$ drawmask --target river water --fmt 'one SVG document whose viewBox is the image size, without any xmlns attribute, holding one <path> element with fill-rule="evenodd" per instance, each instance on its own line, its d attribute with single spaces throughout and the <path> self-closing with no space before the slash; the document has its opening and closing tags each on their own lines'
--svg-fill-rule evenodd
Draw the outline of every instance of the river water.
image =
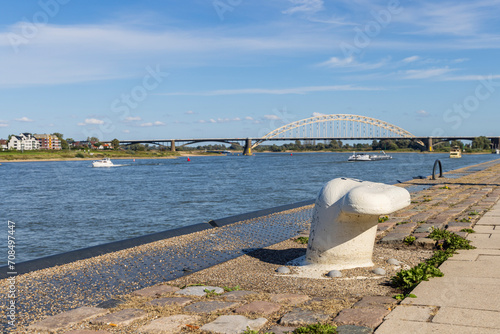
<svg viewBox="0 0 500 334">
<path fill-rule="evenodd" d="M 2 197 L 0 204 L 0 241 L 0 265 L 7 264 L 7 243 L 8 221 L 15 223 L 16 252 L 16 263 L 77 249 L 199 223 L 210 220 L 315 198 L 324 183 L 336 177 L 348 177 L 391 184 L 418 176 L 430 175 L 435 160 L 440 159 L 445 171 L 496 159 L 496 154 L 464 155 L 462 159 L 449 159 L 447 154 L 429 154 L 405 153 L 393 154 L 393 160 L 369 162 L 347 162 L 348 153 L 301 153 L 257 154 L 251 157 L 240 156 L 207 156 L 164 160 L 114 160 L 120 166 L 109 168 L 92 168 L 90 161 L 32 162 L 19 162 L 5 163 L 0 166 Z"/>
</svg>

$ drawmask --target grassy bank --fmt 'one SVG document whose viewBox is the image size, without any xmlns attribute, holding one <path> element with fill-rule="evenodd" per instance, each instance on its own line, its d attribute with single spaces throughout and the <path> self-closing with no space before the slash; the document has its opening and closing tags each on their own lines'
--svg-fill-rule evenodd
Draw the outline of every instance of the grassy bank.
<svg viewBox="0 0 500 334">
<path fill-rule="evenodd" d="M 123 151 L 119 150 L 99 151 L 92 151 L 88 152 L 78 151 L 69 151 L 65 150 L 63 151 L 8 151 L 0 152 L 0 161 L 49 160 L 98 159 L 106 157 L 113 158 L 167 158 L 171 157 L 172 158 L 180 156 L 180 154 L 176 152 L 171 152 L 167 151 L 163 152 L 155 151 Z"/>
</svg>

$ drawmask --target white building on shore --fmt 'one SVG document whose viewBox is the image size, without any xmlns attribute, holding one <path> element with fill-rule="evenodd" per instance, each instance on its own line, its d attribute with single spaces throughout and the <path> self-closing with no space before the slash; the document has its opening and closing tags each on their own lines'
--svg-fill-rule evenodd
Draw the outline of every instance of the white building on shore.
<svg viewBox="0 0 500 334">
<path fill-rule="evenodd" d="M 18 136 L 13 135 L 10 139 L 8 143 L 8 149 L 11 150 L 11 149 L 16 150 L 35 150 L 40 149 L 40 143 L 32 134 L 28 133 L 22 133 Z"/>
</svg>

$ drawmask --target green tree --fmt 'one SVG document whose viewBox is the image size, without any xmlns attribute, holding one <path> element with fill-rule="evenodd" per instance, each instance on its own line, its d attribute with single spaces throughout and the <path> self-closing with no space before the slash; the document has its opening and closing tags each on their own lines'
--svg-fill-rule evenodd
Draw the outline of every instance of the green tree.
<svg viewBox="0 0 500 334">
<path fill-rule="evenodd" d="M 112 140 L 111 143 L 113 147 L 113 149 L 118 150 L 120 143 L 120 141 L 116 138 Z"/>
<path fill-rule="evenodd" d="M 481 150 L 489 150 L 491 147 L 491 143 L 489 139 L 484 136 L 479 136 L 481 137 L 476 137 L 472 142 L 472 149 Z"/>
</svg>

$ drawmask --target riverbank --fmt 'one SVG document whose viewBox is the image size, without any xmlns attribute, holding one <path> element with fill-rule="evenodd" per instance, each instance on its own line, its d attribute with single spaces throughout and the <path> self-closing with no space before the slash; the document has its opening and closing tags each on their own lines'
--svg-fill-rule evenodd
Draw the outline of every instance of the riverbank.
<svg viewBox="0 0 500 334">
<path fill-rule="evenodd" d="M 497 161 L 460 169 L 445 174 L 446 178 L 412 180 L 398 185 L 405 188 L 422 187 L 426 189 L 412 193 L 412 205 L 390 216 L 387 221 L 380 223 L 374 259 L 376 265 L 387 272 L 383 275 L 375 275 L 370 268 L 343 271 L 342 279 L 311 279 L 295 277 L 289 274 L 276 274 L 277 267 L 286 266 L 287 261 L 303 254 L 306 246 L 295 241 L 300 234 L 307 235 L 311 206 L 305 207 L 157 242 L 17 277 L 19 316 L 20 327 L 39 322 L 43 319 L 74 308 L 91 307 L 94 312 L 115 314 L 114 320 L 93 322 L 74 315 L 71 322 L 58 325 L 57 333 L 64 333 L 71 329 L 103 330 L 110 333 L 135 333 L 140 327 L 150 325 L 156 320 L 181 315 L 187 316 L 183 324 L 190 324 L 193 333 L 202 333 L 198 328 L 215 320 L 218 315 L 241 315 L 252 319 L 261 318 L 266 319 L 265 330 L 287 323 L 289 327 L 296 327 L 293 321 L 285 320 L 300 317 L 301 321 L 322 321 L 336 325 L 344 325 L 339 315 L 360 312 L 359 302 L 369 306 L 360 309 L 378 320 L 384 317 L 373 313 L 392 306 L 396 302 L 390 297 L 398 292 L 385 283 L 399 269 L 385 262 L 392 257 L 402 262 L 403 266 L 412 266 L 430 256 L 432 246 L 426 238 L 430 226 L 440 227 L 463 234 L 460 230 L 472 227 L 485 212 L 497 201 L 500 194 L 500 166 Z M 185 307 L 179 305 L 181 300 L 174 290 L 195 283 L 237 291 L 205 296 L 182 296 Z M 273 234 L 285 227 L 292 228 L 293 236 L 263 247 L 258 242 L 273 239 Z M 238 257 L 197 272 L 207 262 L 228 259 L 228 251 Z M 402 239 L 411 235 L 416 238 L 414 246 L 405 246 Z M 0 284 L 3 298 L 7 282 L 3 280 Z M 181 276 L 173 279 L 169 278 L 172 273 L 181 272 Z M 125 314 L 129 314 L 126 321 L 117 319 Z M 155 289 L 141 290 L 159 283 Z M 369 303 L 371 294 L 379 297 Z M 38 331 L 23 329 L 32 334 Z M 299 315 L 294 309 L 300 305 Z M 37 324 L 42 327 L 48 321 Z"/>
<path fill-rule="evenodd" d="M 2 154 L 0 152 L 0 163 L 19 162 L 27 162 L 60 161 L 89 161 L 98 160 L 107 157 L 114 160 L 128 160 L 151 159 L 176 159 L 180 157 L 210 156 L 218 156 L 221 154 L 209 153 L 205 153 L 201 151 L 197 152 L 190 152 L 180 151 L 169 155 L 164 156 L 158 155 L 150 155 L 144 156 L 126 155 L 122 156 L 118 155 L 112 155 L 104 153 L 97 153 L 93 156 L 79 157 L 68 157 L 46 158 L 32 158 L 28 155 L 23 156 L 16 159 L 8 159 L 2 158 Z"/>
<path fill-rule="evenodd" d="M 200 151 L 178 151 L 171 153 L 160 153 L 152 152 L 149 154 L 144 154 L 144 152 L 137 154 L 123 154 L 122 151 L 97 151 L 93 152 L 91 157 L 87 152 L 81 157 L 76 157 L 77 152 L 68 153 L 62 152 L 50 152 L 34 153 L 26 152 L 22 153 L 18 152 L 0 152 L 0 163 L 15 162 L 54 161 L 76 161 L 97 160 L 106 157 L 113 159 L 174 159 L 180 157 L 213 156 L 225 156 L 225 154 L 211 153 Z M 259 152 L 253 152 L 259 154 L 328 154 L 354 154 L 353 150 L 337 151 L 299 151 L 288 150 L 280 152 L 265 151 Z M 418 154 L 442 154 L 448 152 L 441 152 L 437 151 L 431 152 L 424 152 L 409 150 L 399 150 L 397 151 L 385 151 L 386 153 L 391 154 L 413 153 Z M 491 152 L 484 151 L 482 152 L 475 152 L 463 153 L 463 155 L 472 155 L 487 154 Z M 244 155 L 239 151 L 230 151 L 232 155 Z M 380 151 L 355 151 L 359 153 L 376 153 Z"/>
</svg>

